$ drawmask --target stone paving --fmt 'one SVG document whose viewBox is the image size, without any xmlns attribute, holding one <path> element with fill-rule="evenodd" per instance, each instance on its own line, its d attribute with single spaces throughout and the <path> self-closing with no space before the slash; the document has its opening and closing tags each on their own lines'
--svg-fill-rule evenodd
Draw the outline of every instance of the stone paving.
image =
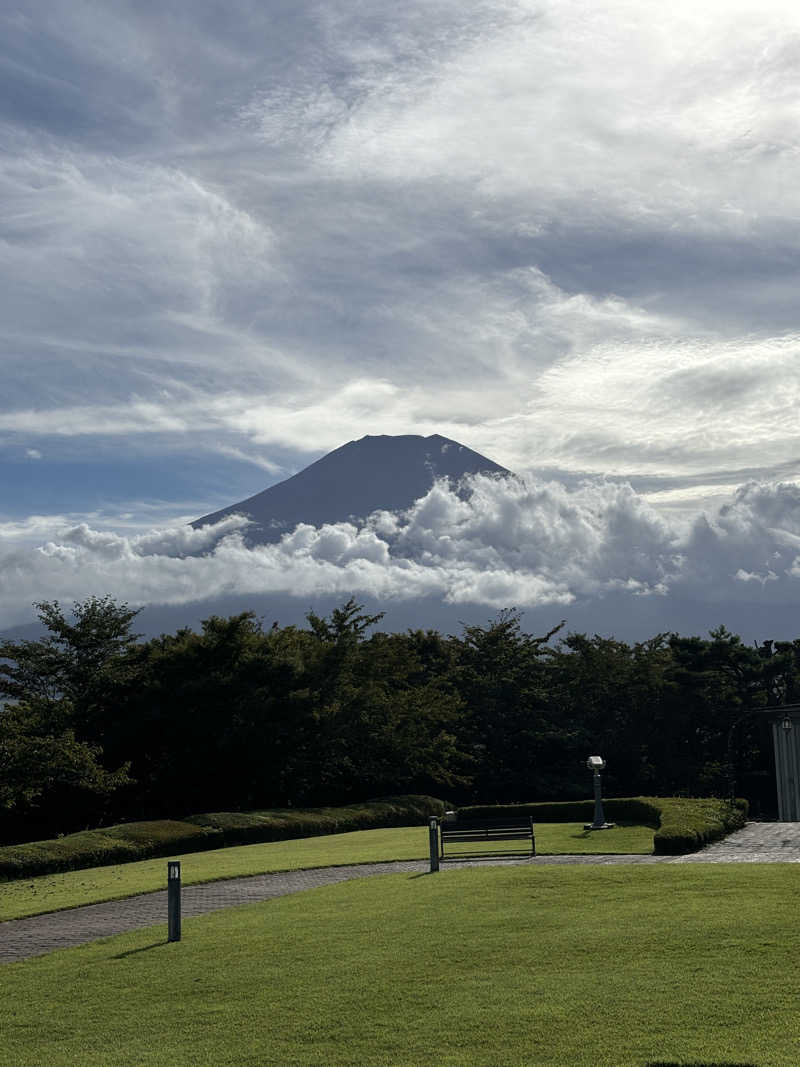
<svg viewBox="0 0 800 1067">
<path fill-rule="evenodd" d="M 673 858 L 672 862 L 682 863 L 735 862 L 758 863 L 800 863 L 800 822 L 750 822 L 742 829 L 696 853 Z"/>
<path fill-rule="evenodd" d="M 167 896 L 165 889 L 122 900 L 85 906 L 23 919 L 0 922 L 0 963 L 14 962 L 133 930 L 166 924 Z M 451 861 L 442 864 L 442 874 L 452 867 L 483 866 L 495 864 L 535 866 L 572 865 L 588 866 L 755 862 L 800 863 L 800 823 L 753 823 L 698 853 L 682 856 L 624 855 L 550 856 L 511 860 Z M 182 917 L 189 918 L 232 906 L 262 901 L 348 880 L 384 874 L 405 873 L 420 874 L 428 871 L 428 861 L 376 863 L 267 874 L 183 887 L 181 897 Z"/>
</svg>

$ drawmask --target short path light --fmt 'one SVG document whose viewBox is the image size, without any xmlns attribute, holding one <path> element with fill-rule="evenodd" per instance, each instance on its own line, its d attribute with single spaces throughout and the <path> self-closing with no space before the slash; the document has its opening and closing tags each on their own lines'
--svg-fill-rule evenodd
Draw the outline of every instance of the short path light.
<svg viewBox="0 0 800 1067">
<path fill-rule="evenodd" d="M 168 942 L 177 942 L 181 940 L 181 866 L 180 861 L 168 861 Z"/>
<path fill-rule="evenodd" d="M 439 871 L 439 858 L 438 821 L 437 817 L 430 817 L 429 822 L 429 844 L 430 866 L 430 874 Z"/>
<path fill-rule="evenodd" d="M 594 821 L 590 824 L 584 824 L 584 830 L 600 830 L 613 828 L 616 824 L 605 822 L 601 793 L 601 772 L 606 766 L 605 760 L 599 756 L 589 756 L 586 764 L 587 768 L 593 772 L 595 806 L 594 807 Z"/>
</svg>

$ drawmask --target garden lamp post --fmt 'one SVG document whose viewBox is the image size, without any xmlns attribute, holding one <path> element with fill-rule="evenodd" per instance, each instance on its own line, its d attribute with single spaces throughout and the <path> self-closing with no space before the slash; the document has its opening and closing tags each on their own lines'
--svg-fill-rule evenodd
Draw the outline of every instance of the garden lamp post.
<svg viewBox="0 0 800 1067">
<path fill-rule="evenodd" d="M 586 763 L 587 768 L 593 772 L 594 794 L 594 818 L 591 824 L 584 824 L 584 830 L 599 830 L 611 828 L 616 824 L 606 822 L 603 809 L 601 791 L 601 771 L 606 767 L 606 762 L 601 756 L 590 756 Z"/>
</svg>

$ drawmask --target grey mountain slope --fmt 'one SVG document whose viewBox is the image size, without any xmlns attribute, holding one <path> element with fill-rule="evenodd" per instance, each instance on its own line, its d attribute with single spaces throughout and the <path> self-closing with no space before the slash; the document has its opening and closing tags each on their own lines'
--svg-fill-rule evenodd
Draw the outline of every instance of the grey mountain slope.
<svg viewBox="0 0 800 1067">
<path fill-rule="evenodd" d="M 297 474 L 247 499 L 195 520 L 192 525 L 197 528 L 236 513 L 248 516 L 254 524 L 247 530 L 247 539 L 252 544 L 276 542 L 300 522 L 315 525 L 347 521 L 361 522 L 376 509 L 402 511 L 428 492 L 436 478 L 446 477 L 456 481 L 467 474 L 482 473 L 509 475 L 508 470 L 465 446 L 439 435 L 424 437 L 416 435 L 390 436 L 381 434 L 350 442 L 329 453 Z"/>
</svg>

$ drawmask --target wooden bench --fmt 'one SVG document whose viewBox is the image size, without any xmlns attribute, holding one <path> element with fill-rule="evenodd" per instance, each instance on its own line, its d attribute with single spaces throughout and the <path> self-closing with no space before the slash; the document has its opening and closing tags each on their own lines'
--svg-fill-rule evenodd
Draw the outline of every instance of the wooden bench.
<svg viewBox="0 0 800 1067">
<path fill-rule="evenodd" d="M 452 821 L 444 820 L 440 823 L 440 859 L 455 859 L 494 856 L 502 857 L 535 856 L 535 836 L 532 816 L 485 819 L 457 819 Z M 498 843 L 507 841 L 525 841 L 529 844 L 523 848 L 491 848 Z M 461 846 L 451 849 L 448 856 L 446 846 Z"/>
</svg>

